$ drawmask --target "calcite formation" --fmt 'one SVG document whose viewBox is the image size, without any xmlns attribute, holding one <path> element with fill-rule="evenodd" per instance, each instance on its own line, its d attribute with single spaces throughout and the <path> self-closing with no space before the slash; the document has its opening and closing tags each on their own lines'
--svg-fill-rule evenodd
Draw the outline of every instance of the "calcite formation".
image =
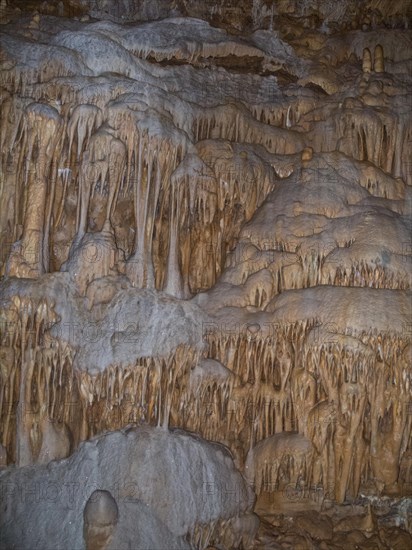
<svg viewBox="0 0 412 550">
<path fill-rule="evenodd" d="M 232 548 L 379 548 L 406 548 L 412 541 L 412 358 L 411 335 L 412 195 L 411 24 L 407 1 L 324 2 L 266 1 L 215 2 L 126 0 L 122 2 L 75 0 L 38 4 L 2 1 L 0 7 L 1 70 L 0 75 L 0 241 L 0 486 L 4 497 L 0 515 L 1 548 Z M 67 516 L 63 501 L 38 496 L 32 487 L 76 483 L 93 478 L 79 494 L 72 494 L 73 507 Z M 139 492 L 131 498 L 118 489 L 131 481 Z M 36 506 L 21 491 L 35 492 Z"/>
<path fill-rule="evenodd" d="M 126 549 L 132 547 L 138 549 L 156 548 L 187 549 L 195 547 L 206 547 L 209 542 L 218 542 L 225 533 L 228 541 L 248 536 L 240 530 L 239 518 L 249 519 L 254 501 L 253 491 L 235 468 L 228 450 L 221 445 L 204 441 L 194 434 L 188 434 L 178 430 L 168 431 L 147 426 L 108 433 L 83 443 L 67 460 L 53 461 L 48 465 L 26 467 L 8 471 L 2 477 L 2 485 L 8 498 L 15 496 L 7 505 L 7 498 L 2 501 L 2 544 L 7 548 L 42 548 L 51 550 L 59 547 L 95 549 L 99 548 Z M 32 528 L 41 524 L 44 529 Z"/>
</svg>

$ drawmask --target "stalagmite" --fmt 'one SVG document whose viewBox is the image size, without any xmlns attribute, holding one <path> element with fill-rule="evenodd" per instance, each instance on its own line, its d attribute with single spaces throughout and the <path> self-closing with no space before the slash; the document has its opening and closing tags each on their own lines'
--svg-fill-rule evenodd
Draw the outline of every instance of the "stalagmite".
<svg viewBox="0 0 412 550">
<path fill-rule="evenodd" d="M 362 69 L 364 73 L 370 73 L 372 70 L 372 59 L 371 52 L 368 47 L 363 50 L 362 65 Z"/>
<path fill-rule="evenodd" d="M 302 161 L 310 161 L 312 158 L 313 153 L 313 149 L 309 147 L 303 150 L 302 153 L 301 157 Z"/>
<path fill-rule="evenodd" d="M 375 73 L 381 73 L 385 71 L 384 64 L 384 54 L 382 45 L 378 44 L 375 48 L 374 53 L 374 63 L 373 68 Z"/>
<path fill-rule="evenodd" d="M 109 542 L 112 537 L 113 531 L 117 524 L 119 515 L 117 503 L 109 491 L 102 490 L 95 490 L 89 498 L 83 511 L 84 523 L 83 534 L 87 550 L 102 550 L 108 547 Z"/>
</svg>

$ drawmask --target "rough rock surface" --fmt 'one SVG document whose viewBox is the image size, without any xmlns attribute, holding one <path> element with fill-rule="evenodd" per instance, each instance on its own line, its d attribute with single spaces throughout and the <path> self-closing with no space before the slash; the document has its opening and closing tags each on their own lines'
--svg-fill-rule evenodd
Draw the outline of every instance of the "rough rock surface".
<svg viewBox="0 0 412 550">
<path fill-rule="evenodd" d="M 227 547 L 325 547 L 406 545 L 411 529 L 412 464 L 411 229 L 412 214 L 411 15 L 406 0 L 281 1 L 109 0 L 0 1 L 0 465 L 8 475 L 41 474 L 49 460 L 79 457 L 92 439 L 109 431 L 126 447 L 123 430 L 127 425 L 177 428 L 229 447 L 238 470 L 246 476 L 258 496 L 256 510 L 265 520 L 257 532 L 257 517 L 248 512 L 228 519 L 221 508 L 202 525 L 186 517 L 177 532 L 168 515 L 175 512 L 165 495 L 168 477 L 145 513 L 153 528 L 146 531 L 141 541 L 155 541 L 157 520 L 176 537 L 197 524 L 188 543 L 204 549 L 210 543 Z M 137 534 L 118 528 L 131 511 L 122 502 L 117 526 L 93 526 L 90 544 L 130 544 Z M 313 530 L 297 504 L 317 507 L 329 515 Z M 353 525 L 348 503 L 358 507 L 360 522 Z M 156 482 L 148 478 L 143 491 L 151 492 Z M 178 497 L 192 493 L 189 480 Z M 82 540 L 79 515 L 74 536 Z M 278 515 L 296 511 L 291 521 Z"/>
<path fill-rule="evenodd" d="M 223 446 L 206 442 L 198 437 L 181 431 L 170 431 L 159 428 L 142 427 L 103 435 L 82 444 L 69 459 L 50 462 L 47 466 L 35 467 L 31 466 L 2 472 L 0 480 L 3 495 L 1 513 L 1 548 L 53 549 L 64 548 L 83 548 L 83 512 L 87 503 L 85 514 L 90 525 L 93 519 L 89 500 L 96 490 L 109 491 L 118 507 L 118 518 L 109 548 L 127 548 L 126 541 L 133 541 L 133 548 L 190 548 L 183 539 L 187 534 L 195 540 L 198 529 L 209 529 L 209 537 L 213 532 L 213 525 L 247 513 L 254 505 L 254 495 L 239 472 L 235 469 L 229 452 Z"/>
</svg>

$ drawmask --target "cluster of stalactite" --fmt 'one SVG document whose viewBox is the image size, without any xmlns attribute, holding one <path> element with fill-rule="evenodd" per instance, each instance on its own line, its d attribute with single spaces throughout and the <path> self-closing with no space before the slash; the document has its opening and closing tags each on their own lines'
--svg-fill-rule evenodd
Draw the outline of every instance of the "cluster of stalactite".
<svg viewBox="0 0 412 550">
<path fill-rule="evenodd" d="M 326 491 L 333 486 L 335 499 L 342 502 L 347 496 L 357 496 L 361 484 L 373 480 L 378 488 L 398 493 L 408 484 L 407 474 L 400 463 L 410 444 L 412 425 L 410 410 L 411 375 L 408 361 L 410 350 L 407 338 L 384 334 L 359 334 L 358 351 L 354 351 L 354 335 L 322 334 L 314 322 L 285 326 L 278 326 L 275 334 L 266 338 L 234 335 L 209 337 L 211 354 L 227 366 L 230 372 L 225 381 L 208 377 L 196 390 L 196 400 L 189 410 L 190 428 L 212 439 L 223 440 L 230 446 L 240 465 L 244 466 L 249 443 L 251 448 L 247 462 L 254 473 L 252 479 L 258 492 L 280 490 L 294 483 L 304 482 L 305 486 L 317 485 Z M 283 439 L 290 442 L 285 446 L 271 446 L 270 437 L 276 435 L 275 443 Z M 267 443 L 268 449 L 262 458 L 259 453 L 259 442 Z"/>
<path fill-rule="evenodd" d="M 259 525 L 259 521 L 256 515 L 251 513 L 241 515 L 237 518 L 223 519 L 214 521 L 207 525 L 196 525 L 189 534 L 188 538 L 195 548 L 212 548 L 222 546 L 226 548 L 234 548 L 243 546 L 245 548 L 249 547 L 253 543 Z"/>
<path fill-rule="evenodd" d="M 306 364 L 312 365 L 311 381 L 320 380 L 323 394 L 314 395 L 313 407 L 309 410 L 302 410 L 299 425 L 304 427 L 304 433 L 312 441 L 319 460 L 319 468 L 315 475 L 315 482 L 321 481 L 327 486 L 334 486 L 337 500 L 343 501 L 347 491 L 353 496 L 357 495 L 362 481 L 374 479 L 378 489 L 392 490 L 396 493 L 409 479 L 402 479 L 400 465 L 402 456 L 410 444 L 412 422 L 410 411 L 411 374 L 409 366 L 410 347 L 406 335 L 402 337 L 385 334 L 362 334 L 359 339 L 367 347 L 356 353 L 347 349 L 343 342 L 317 346 L 305 359 Z M 308 407 L 312 397 L 307 395 L 301 407 Z M 387 454 L 387 449 L 391 449 L 390 460 Z"/>
<path fill-rule="evenodd" d="M 136 364 L 126 368 L 116 367 L 110 367 L 101 374 L 94 376 L 84 373 L 80 374 L 80 391 L 84 399 L 85 411 L 83 420 L 84 426 L 84 439 L 108 430 L 119 429 L 127 425 L 133 425 L 148 424 L 167 427 L 172 424 L 173 412 L 180 408 L 180 402 L 189 384 L 190 370 L 196 362 L 197 352 L 181 345 L 169 358 L 146 358 L 139 360 Z"/>
<path fill-rule="evenodd" d="M 72 71 L 63 63 L 50 63 L 36 69 L 8 68 L 0 74 L 0 144 L 4 176 L 0 206 L 0 235 L 8 245 L 0 275 L 37 280 L 49 272 L 70 271 L 80 299 L 103 312 L 111 297 L 89 283 L 108 276 L 126 276 L 134 287 L 157 289 L 184 300 L 207 289 L 209 293 L 199 297 L 209 312 L 222 306 L 237 308 L 237 313 L 271 313 L 270 301 L 283 292 L 323 285 L 402 290 L 410 289 L 407 255 L 389 239 L 401 236 L 410 172 L 411 121 L 403 100 L 394 99 L 388 89 L 402 84 L 385 72 L 383 48 L 379 44 L 372 52 L 365 49 L 355 97 L 344 91 L 333 98 L 334 82 L 311 75 L 277 102 L 255 104 L 230 97 L 214 98 L 213 89 L 170 91 L 156 70 L 140 82 L 121 76 L 93 76 L 72 57 Z M 205 336 L 205 352 L 182 346 L 166 357 L 144 357 L 91 374 L 87 365 L 73 366 L 74 349 L 48 332 L 58 320 L 51 301 L 17 296 L 0 319 L 0 452 L 6 450 L 8 463 L 22 466 L 68 456 L 80 442 L 104 432 L 141 424 L 189 429 L 212 441 L 224 442 L 258 493 L 296 486 L 321 487 L 339 502 L 358 495 L 362 485 L 374 484 L 374 493 L 401 494 L 412 477 L 412 432 L 410 344 L 406 337 L 374 333 L 326 333 L 321 320 L 225 326 L 217 322 Z M 294 200 L 293 191 L 316 184 L 327 164 L 354 184 L 346 197 L 332 193 L 312 206 L 314 223 L 306 215 L 304 200 Z M 195 547 L 204 547 L 224 534 L 226 547 L 251 546 L 250 532 L 238 534 L 227 521 L 196 527 L 191 535 Z M 283 218 L 253 218 L 260 207 L 269 205 L 274 193 L 290 184 L 292 208 Z M 202 63 L 211 51 L 163 52 L 142 48 L 132 52 L 135 57 Z M 387 247 L 388 262 L 374 260 L 375 240 L 381 218 L 388 218 L 388 247 L 383 234 L 376 237 L 376 250 Z M 368 215 L 365 232 L 354 210 L 359 207 L 360 216 Z M 227 75 L 215 85 L 229 88 Z M 221 57 L 234 53 L 222 46 Z M 332 191 L 336 181 L 325 179 Z"/>
<path fill-rule="evenodd" d="M 409 280 L 405 277 L 400 276 L 396 273 L 387 273 L 383 266 L 371 266 L 362 261 L 348 269 L 342 269 L 338 267 L 336 269 L 335 278 L 329 276 L 328 281 L 321 281 L 327 284 L 332 284 L 336 286 L 367 287 L 385 289 L 398 289 L 403 290 L 411 288 Z"/>
<path fill-rule="evenodd" d="M 120 80 L 116 90 L 107 91 L 107 84 L 96 83 L 94 91 L 69 78 L 66 84 L 56 81 L 60 71 L 54 66 L 54 75 L 39 73 L 17 77 L 18 70 L 2 72 L 2 136 L 3 162 L 8 168 L 6 188 L 14 189 L 8 221 L 2 228 L 7 242 L 14 243 L 8 267 L 1 270 L 12 276 L 36 277 L 46 272 L 59 270 L 67 258 L 72 245 L 79 242 L 86 232 L 110 229 L 128 264 L 127 273 L 136 286 L 162 289 L 181 297 L 209 288 L 215 283 L 242 224 L 248 221 L 273 187 L 275 176 L 285 177 L 291 173 L 267 168 L 265 161 L 246 147 L 227 154 L 216 151 L 217 140 L 262 146 L 271 153 L 292 154 L 302 150 L 308 138 L 317 151 L 339 150 L 357 159 L 369 161 L 395 177 L 410 178 L 409 167 L 402 159 L 408 157 L 411 126 L 408 116 L 403 116 L 402 103 L 382 111 L 381 104 L 365 109 L 362 102 L 349 98 L 338 108 L 334 124 L 325 133 L 319 125 L 325 123 L 314 114 L 317 99 L 302 95 L 287 105 L 254 107 L 251 111 L 237 103 L 204 108 L 155 91 L 164 108 L 153 109 L 147 96 Z M 327 284 L 356 283 L 359 277 L 375 288 L 387 288 L 384 273 L 357 275 L 356 270 L 352 273 L 335 275 Z M 364 66 L 366 91 L 382 96 L 383 85 L 380 79 L 382 48 L 376 48 L 375 77 L 370 77 L 370 68 Z M 308 285 L 325 282 L 318 274 L 314 274 Z M 198 270 L 199 259 L 207 262 L 208 270 Z M 403 281 L 392 281 L 396 288 L 406 288 Z M 296 289 L 306 281 L 295 281 Z"/>
<path fill-rule="evenodd" d="M 266 337 L 256 333 L 254 324 L 241 331 L 235 327 L 226 334 L 212 331 L 206 336 L 209 342 L 210 356 L 227 367 L 226 377 L 206 376 L 193 390 L 182 407 L 180 414 L 191 430 L 196 431 L 213 440 L 223 440 L 231 447 L 240 465 L 244 465 L 245 455 L 249 446 L 277 432 L 296 430 L 296 421 L 290 377 L 296 359 L 294 350 L 303 340 L 306 323 L 296 325 L 273 327 L 268 325 Z"/>
<path fill-rule="evenodd" d="M 1 401 L 2 445 L 7 449 L 10 460 L 22 465 L 65 456 L 81 441 L 108 430 L 119 429 L 127 425 L 151 424 L 186 428 L 212 440 L 224 441 L 230 447 L 240 466 L 253 462 L 254 482 L 258 491 L 279 488 L 304 478 L 306 483 L 335 488 L 337 500 L 343 501 L 348 494 L 357 496 L 361 483 L 372 480 L 395 493 L 407 479 L 402 479 L 401 460 L 409 445 L 412 429 L 410 408 L 411 375 L 408 363 L 410 345 L 405 338 L 388 334 L 365 333 L 361 335 L 326 333 L 317 325 L 316 320 L 291 324 L 268 325 L 264 334 L 253 325 L 224 334 L 211 328 L 206 335 L 209 359 L 200 357 L 198 352 L 181 346 L 169 358 L 144 358 L 127 367 L 113 366 L 96 375 L 73 369 L 71 349 L 46 335 L 57 317 L 46 301 L 17 297 L 2 328 L 1 351 L 7 367 L 2 369 Z M 272 448 L 270 462 L 255 457 L 260 443 L 276 435 L 284 437 L 298 433 L 300 439 L 281 447 L 279 457 Z M 289 464 L 294 452 L 293 442 L 302 446 L 302 437 L 306 442 L 299 467 Z M 203 361 L 210 361 L 221 369 L 208 373 L 201 370 Z M 200 364 L 201 371 L 198 380 L 191 380 Z M 254 460 L 245 457 L 249 448 Z M 359 350 L 354 351 L 355 335 Z"/>
<path fill-rule="evenodd" d="M 408 159 L 411 153 L 410 147 L 412 130 L 412 122 L 409 109 L 403 101 L 391 97 L 393 87 L 398 85 L 402 95 L 408 93 L 405 85 L 385 72 L 383 47 L 377 43 L 372 54 L 368 47 L 363 50 L 362 68 L 363 74 L 359 79 L 357 93 L 351 94 L 341 102 L 328 97 L 327 110 L 329 116 L 325 119 L 325 109 L 313 104 L 309 110 L 300 98 L 293 104 L 289 127 L 303 132 L 308 131 L 312 137 L 311 146 L 317 151 L 340 151 L 358 160 L 370 162 L 395 178 L 401 178 L 411 186 L 412 181 Z M 321 86 L 328 91 L 326 86 L 320 82 Z"/>
<path fill-rule="evenodd" d="M 272 297 L 284 291 L 289 290 L 313 287 L 319 285 L 327 285 L 351 287 L 364 287 L 380 289 L 393 289 L 406 290 L 410 288 L 410 282 L 407 272 L 408 261 L 404 258 L 404 271 L 389 269 L 366 260 L 346 260 L 344 264 L 335 259 L 328 260 L 326 251 L 319 251 L 319 246 L 315 246 L 306 255 L 303 251 L 287 252 L 288 245 L 279 245 L 277 250 L 272 249 L 262 250 L 249 242 L 245 241 L 239 243 L 235 251 L 228 255 L 226 268 L 221 277 L 220 281 L 233 285 L 231 292 L 226 294 L 224 301 L 225 305 L 251 306 L 261 309 L 265 308 Z"/>
<path fill-rule="evenodd" d="M 66 456 L 77 447 L 78 443 L 104 431 L 123 428 L 127 425 L 147 424 L 168 427 L 172 410 L 179 410 L 181 398 L 189 386 L 190 369 L 196 364 L 198 352 L 180 345 L 170 357 L 143 358 L 128 367 L 113 366 L 96 375 L 73 368 L 73 350 L 59 340 L 51 338 L 48 331 L 57 318 L 45 299 L 38 303 L 31 298 L 15 298 L 15 309 L 9 309 L 2 322 L 0 335 L 1 341 L 0 350 L 2 361 L 0 396 L 1 443 L 7 454 L 9 463 L 15 463 L 21 466 L 33 463 L 41 463 Z"/>
<path fill-rule="evenodd" d="M 7 451 L 8 461 L 20 465 L 26 465 L 35 462 L 48 462 L 53 456 L 53 446 L 55 451 L 55 458 L 60 458 L 69 454 L 71 448 L 78 443 L 80 433 L 72 441 L 65 423 L 70 416 L 74 426 L 81 418 L 81 410 L 77 408 L 78 394 L 78 386 L 72 366 L 72 354 L 69 347 L 58 341 L 47 343 L 47 330 L 56 322 L 56 316 L 46 299 L 37 300 L 26 297 L 15 296 L 13 307 L 7 310 L 7 315 L 2 315 L 0 331 L 1 355 L 2 361 L 0 395 L 1 443 Z"/>
<path fill-rule="evenodd" d="M 138 97 L 115 101 L 104 108 L 91 104 L 81 104 L 71 109 L 66 104 L 58 110 L 50 104 L 32 102 L 23 109 L 15 95 L 6 94 L 2 104 L 5 152 L 4 161 L 16 170 L 10 170 L 8 185 L 14 188 L 12 232 L 5 237 L 8 242 L 15 243 L 8 264 L 2 268 L 8 275 L 34 278 L 46 272 L 59 270 L 68 257 L 71 246 L 79 242 L 88 231 L 111 231 L 127 262 L 125 271 L 137 287 L 163 288 L 180 296 L 211 287 L 220 273 L 227 249 L 232 245 L 242 223 L 248 221 L 273 187 L 276 173 L 245 145 L 225 155 L 211 142 L 199 142 L 193 152 L 189 154 L 190 142 L 184 131 L 173 126 L 173 122 L 153 111 L 150 122 L 146 112 L 137 109 Z M 233 108 L 222 121 L 219 113 L 198 113 L 195 118 L 196 138 L 236 139 L 242 142 L 261 143 L 263 135 L 267 137 L 266 147 L 277 152 L 295 152 L 298 146 L 288 142 L 285 135 L 278 136 L 277 130 L 262 132 Z M 209 270 L 198 270 L 199 254 L 205 254 Z"/>
</svg>

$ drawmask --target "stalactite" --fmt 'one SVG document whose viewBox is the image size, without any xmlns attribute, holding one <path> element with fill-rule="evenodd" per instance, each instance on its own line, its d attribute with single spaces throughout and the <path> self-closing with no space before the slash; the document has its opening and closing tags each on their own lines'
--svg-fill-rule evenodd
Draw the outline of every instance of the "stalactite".
<svg viewBox="0 0 412 550">
<path fill-rule="evenodd" d="M 25 194 L 26 200 L 25 207 L 23 233 L 21 239 L 15 246 L 15 252 L 9 259 L 8 274 L 12 276 L 27 277 L 36 277 L 48 270 L 48 250 L 51 208 L 47 208 L 47 195 L 54 197 L 55 168 L 53 160 L 57 144 L 61 138 L 60 134 L 62 125 L 61 119 L 57 111 L 48 105 L 32 103 L 25 109 L 24 132 L 24 148 L 26 159 L 26 169 L 22 175 L 25 183 Z M 34 172 L 29 173 L 30 162 L 34 164 Z M 47 182 L 51 176 L 51 185 Z"/>
<path fill-rule="evenodd" d="M 184 298 L 181 270 L 179 258 L 178 235 L 178 225 L 180 222 L 180 206 L 181 198 L 179 186 L 178 186 L 177 191 L 171 193 L 171 205 L 170 209 L 171 213 L 171 224 L 169 242 L 168 257 L 164 291 L 169 294 L 178 298 Z"/>
</svg>

